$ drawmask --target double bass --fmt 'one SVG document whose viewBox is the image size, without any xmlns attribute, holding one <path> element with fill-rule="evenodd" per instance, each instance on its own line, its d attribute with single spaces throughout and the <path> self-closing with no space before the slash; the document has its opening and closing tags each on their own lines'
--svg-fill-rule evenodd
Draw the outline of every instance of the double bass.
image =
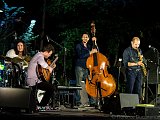
<svg viewBox="0 0 160 120">
<path fill-rule="evenodd" d="M 107 58 L 103 54 L 98 51 L 99 52 L 91 54 L 87 59 L 86 64 L 86 65 L 89 71 L 89 74 L 87 78 L 86 79 L 86 90 L 89 95 L 95 98 L 101 98 L 112 95 L 115 92 L 116 88 L 116 84 L 114 78 L 111 74 L 108 73 L 107 68 L 109 66 L 109 62 Z M 93 21 L 91 24 L 91 30 L 92 36 L 95 36 L 95 25 Z M 96 41 L 92 41 L 93 43 L 93 48 L 97 45 Z"/>
</svg>

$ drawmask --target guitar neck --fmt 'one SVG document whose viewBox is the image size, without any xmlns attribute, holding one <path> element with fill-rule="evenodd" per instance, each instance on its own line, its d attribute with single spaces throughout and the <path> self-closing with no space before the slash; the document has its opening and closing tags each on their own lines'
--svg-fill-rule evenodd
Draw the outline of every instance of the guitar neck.
<svg viewBox="0 0 160 120">
<path fill-rule="evenodd" d="M 52 67 L 58 59 L 58 57 L 56 57 L 54 61 L 50 64 L 50 67 Z"/>
</svg>

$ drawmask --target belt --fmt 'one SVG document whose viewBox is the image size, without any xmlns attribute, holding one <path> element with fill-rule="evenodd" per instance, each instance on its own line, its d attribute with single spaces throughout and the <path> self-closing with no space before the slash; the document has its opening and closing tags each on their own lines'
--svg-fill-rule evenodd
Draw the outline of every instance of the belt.
<svg viewBox="0 0 160 120">
<path fill-rule="evenodd" d="M 136 71 L 140 71 L 142 69 L 136 69 Z"/>
<path fill-rule="evenodd" d="M 128 70 L 140 71 L 142 69 L 138 68 L 140 69 L 136 69 L 128 68 Z"/>
</svg>

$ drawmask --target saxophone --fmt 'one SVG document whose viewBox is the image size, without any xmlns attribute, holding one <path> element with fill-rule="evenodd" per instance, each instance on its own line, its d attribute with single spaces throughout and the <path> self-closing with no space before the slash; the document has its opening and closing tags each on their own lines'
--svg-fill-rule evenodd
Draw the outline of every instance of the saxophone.
<svg viewBox="0 0 160 120">
<path fill-rule="evenodd" d="M 147 76 L 147 70 L 144 64 L 141 66 L 143 73 L 144 74 L 142 75 Z M 143 57 L 140 52 L 139 49 L 137 49 L 138 55 L 140 61 L 143 61 Z"/>
</svg>

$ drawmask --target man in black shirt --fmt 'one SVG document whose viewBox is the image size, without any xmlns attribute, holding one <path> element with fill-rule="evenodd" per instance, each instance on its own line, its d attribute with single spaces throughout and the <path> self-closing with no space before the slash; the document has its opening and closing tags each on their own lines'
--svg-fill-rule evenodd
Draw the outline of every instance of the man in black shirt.
<svg viewBox="0 0 160 120">
<path fill-rule="evenodd" d="M 88 75 L 88 70 L 86 66 L 86 62 L 88 57 L 92 54 L 97 52 L 97 49 L 95 48 L 92 49 L 92 46 L 88 44 L 89 39 L 89 35 L 87 33 L 83 33 L 81 38 L 82 40 L 81 42 L 77 44 L 75 49 L 76 53 L 75 71 L 75 72 L 77 84 L 77 86 L 81 86 L 82 88 L 82 90 L 78 91 L 77 97 L 76 98 L 77 104 L 81 104 L 79 105 L 83 107 L 88 106 L 91 104 L 92 104 L 90 100 L 91 100 L 93 99 L 89 99 L 88 95 L 85 88 L 85 81 Z M 95 38 L 97 37 L 93 37 L 92 40 L 92 41 L 97 39 Z"/>
<path fill-rule="evenodd" d="M 143 77 L 146 76 L 145 62 L 144 63 L 145 59 L 143 57 L 142 50 L 139 48 L 140 44 L 140 39 L 137 37 L 133 37 L 132 41 L 131 42 L 131 46 L 130 46 L 124 50 L 123 55 L 123 63 L 125 68 L 126 68 L 125 72 L 126 76 L 126 92 L 129 93 L 134 94 L 138 94 L 139 96 L 140 101 L 142 97 L 142 85 Z"/>
</svg>

